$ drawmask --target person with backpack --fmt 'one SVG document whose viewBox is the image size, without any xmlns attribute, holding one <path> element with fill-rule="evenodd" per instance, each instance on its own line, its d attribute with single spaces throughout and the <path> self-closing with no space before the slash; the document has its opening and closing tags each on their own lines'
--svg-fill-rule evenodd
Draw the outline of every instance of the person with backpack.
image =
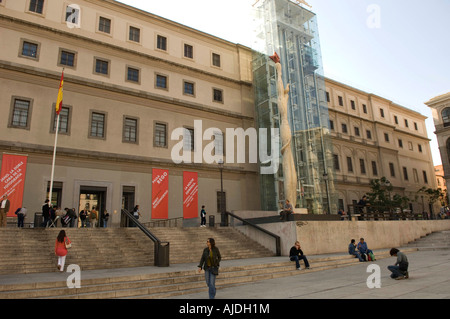
<svg viewBox="0 0 450 319">
<path fill-rule="evenodd" d="M 390 255 L 392 256 L 396 256 L 397 260 L 395 264 L 387 267 L 391 272 L 391 278 L 398 280 L 406 279 L 410 277 L 409 276 L 408 270 L 409 264 L 408 259 L 405 254 L 401 252 L 396 248 L 392 248 L 390 251 Z"/>
<path fill-rule="evenodd" d="M 201 223 L 200 227 L 206 227 L 206 214 L 205 207 L 203 204 L 202 207 L 200 214 L 201 219 Z"/>
</svg>

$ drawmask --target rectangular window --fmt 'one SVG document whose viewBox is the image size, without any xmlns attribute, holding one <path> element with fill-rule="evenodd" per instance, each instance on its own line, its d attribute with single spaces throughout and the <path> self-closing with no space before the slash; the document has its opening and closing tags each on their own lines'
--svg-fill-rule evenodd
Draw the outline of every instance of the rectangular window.
<svg viewBox="0 0 450 319">
<path fill-rule="evenodd" d="M 101 74 L 108 75 L 109 69 L 109 62 L 105 60 L 97 59 L 95 61 L 95 72 L 99 74 Z"/>
<path fill-rule="evenodd" d="M 422 145 L 420 144 L 418 144 L 418 149 L 421 154 L 423 152 L 422 147 Z"/>
<path fill-rule="evenodd" d="M 70 109 L 67 107 L 62 106 L 60 113 L 59 129 L 59 133 L 66 133 L 66 135 L 69 131 L 69 117 Z M 54 116 L 53 126 L 52 128 L 52 132 L 56 132 L 57 118 L 57 116 Z"/>
<path fill-rule="evenodd" d="M 137 134 L 138 124 L 137 119 L 124 117 L 124 124 L 123 131 L 124 129 L 123 135 L 123 139 L 125 142 L 136 143 L 137 141 Z"/>
<path fill-rule="evenodd" d="M 414 123 L 414 128 L 417 132 L 418 128 L 418 125 L 415 121 Z"/>
<path fill-rule="evenodd" d="M 193 47 L 192 45 L 184 44 L 184 57 L 192 59 L 193 57 Z"/>
<path fill-rule="evenodd" d="M 342 133 L 348 133 L 347 126 L 345 123 L 342 123 L 341 126 L 342 129 Z"/>
<path fill-rule="evenodd" d="M 157 74 L 156 77 L 156 87 L 158 88 L 167 89 L 167 77 L 162 75 Z"/>
<path fill-rule="evenodd" d="M 218 132 L 214 132 L 214 155 L 224 155 L 224 140 L 223 133 L 220 131 L 216 131 Z"/>
<path fill-rule="evenodd" d="M 330 96 L 329 92 L 326 92 L 326 100 L 329 104 L 330 100 Z"/>
<path fill-rule="evenodd" d="M 75 63 L 75 55 L 74 53 L 62 50 L 61 49 L 60 60 L 60 64 L 63 65 L 71 67 L 74 67 Z"/>
<path fill-rule="evenodd" d="M 133 82 L 139 83 L 140 79 L 140 75 L 139 77 L 140 72 L 139 72 L 140 70 L 135 68 L 129 67 L 127 67 L 127 80 Z"/>
<path fill-rule="evenodd" d="M 403 143 L 401 139 L 399 139 L 398 142 L 400 148 L 403 148 Z"/>
<path fill-rule="evenodd" d="M 159 35 L 157 35 L 157 48 L 160 50 L 167 51 L 167 38 L 163 36 Z"/>
<path fill-rule="evenodd" d="M 223 102 L 223 91 L 219 89 L 213 89 L 213 101 L 216 102 Z"/>
<path fill-rule="evenodd" d="M 407 127 L 409 127 L 408 120 L 406 119 L 404 120 L 405 124 L 405 127 L 409 128 Z"/>
<path fill-rule="evenodd" d="M 364 174 L 365 176 L 366 172 L 365 163 L 364 159 L 361 158 L 360 161 L 360 166 L 361 174 Z"/>
<path fill-rule="evenodd" d="M 44 0 L 30 0 L 29 9 L 29 11 L 41 14 L 43 13 Z"/>
<path fill-rule="evenodd" d="M 403 170 L 404 180 L 408 181 L 408 175 L 407 168 L 405 167 L 403 167 Z"/>
<path fill-rule="evenodd" d="M 350 103 L 351 101 L 351 106 L 352 110 L 356 110 L 356 106 L 355 101 L 351 100 Z"/>
<path fill-rule="evenodd" d="M 395 171 L 394 164 L 390 162 L 389 164 L 389 168 L 391 177 L 395 177 Z"/>
<path fill-rule="evenodd" d="M 354 127 L 354 132 L 355 136 L 359 136 L 358 137 L 360 136 L 360 132 L 359 127 Z"/>
<path fill-rule="evenodd" d="M 347 164 L 348 172 L 353 172 L 352 159 L 351 157 L 347 157 Z"/>
<path fill-rule="evenodd" d="M 23 41 L 22 52 L 22 56 L 30 57 L 33 58 L 37 58 L 38 49 L 38 45 L 37 44 L 25 41 Z"/>
<path fill-rule="evenodd" d="M 426 171 L 423 171 L 423 175 L 424 183 L 427 184 L 428 184 L 428 180 Z"/>
<path fill-rule="evenodd" d="M 193 151 L 195 150 L 194 139 L 194 129 L 189 128 L 185 128 L 184 132 L 183 141 L 183 150 L 188 151 Z"/>
<path fill-rule="evenodd" d="M 212 56 L 212 62 L 213 66 L 220 67 L 221 67 L 221 56 L 219 54 L 213 53 Z"/>
<path fill-rule="evenodd" d="M 384 113 L 384 109 L 380 108 L 380 116 L 384 118 L 385 117 Z"/>
<path fill-rule="evenodd" d="M 129 40 L 135 42 L 139 43 L 140 41 L 140 29 L 135 27 L 130 26 L 129 29 Z"/>
<path fill-rule="evenodd" d="M 368 140 L 369 138 L 371 141 L 372 137 L 371 132 L 370 130 L 366 130 L 366 135 Z"/>
<path fill-rule="evenodd" d="M 111 32 L 111 20 L 107 18 L 101 17 L 99 19 L 99 25 L 98 30 L 105 33 L 110 34 Z"/>
<path fill-rule="evenodd" d="M 394 120 L 395 124 L 398 124 L 398 117 L 396 116 L 394 116 Z"/>
<path fill-rule="evenodd" d="M 363 113 L 367 114 L 368 112 L 367 113 L 367 108 L 366 104 L 361 105 L 363 106 Z"/>
<path fill-rule="evenodd" d="M 155 123 L 154 130 L 154 146 L 157 147 L 167 147 L 167 124 L 161 123 Z"/>
<path fill-rule="evenodd" d="M 105 136 L 105 114 L 92 112 L 94 113 L 91 114 L 91 119 L 90 136 L 93 137 L 97 137 L 104 138 Z"/>
<path fill-rule="evenodd" d="M 372 161 L 371 163 L 372 167 L 372 172 L 373 176 L 378 176 L 377 165 L 376 161 Z"/>
<path fill-rule="evenodd" d="M 385 142 L 389 142 L 389 134 L 388 133 L 384 133 L 384 136 Z"/>
<path fill-rule="evenodd" d="M 340 170 L 339 156 L 337 154 L 333 154 L 333 157 L 334 169 L 338 171 Z"/>
<path fill-rule="evenodd" d="M 344 106 L 343 101 L 343 97 L 342 96 L 338 96 L 338 102 L 340 106 Z"/>
<path fill-rule="evenodd" d="M 191 95 L 193 96 L 195 92 L 194 89 L 194 83 L 190 82 L 186 82 L 185 80 L 184 85 L 184 94 Z"/>
<path fill-rule="evenodd" d="M 27 128 L 29 123 L 30 103 L 30 101 L 18 99 L 15 99 L 14 102 L 12 119 L 11 124 L 12 127 L 25 128 Z"/>
<path fill-rule="evenodd" d="M 329 121 L 330 125 L 330 130 L 333 130 L 334 132 L 334 121 L 332 120 Z"/>
</svg>

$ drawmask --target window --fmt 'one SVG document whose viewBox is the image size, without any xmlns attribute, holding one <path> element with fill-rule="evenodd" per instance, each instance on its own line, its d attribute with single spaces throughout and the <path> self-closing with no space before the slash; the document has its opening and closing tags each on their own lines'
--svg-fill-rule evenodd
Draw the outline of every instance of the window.
<svg viewBox="0 0 450 319">
<path fill-rule="evenodd" d="M 38 44 L 26 41 L 23 41 L 22 44 L 22 50 L 21 54 L 23 57 L 27 57 L 35 59 L 39 58 L 38 57 Z"/>
<path fill-rule="evenodd" d="M 165 89 L 167 89 L 168 88 L 167 77 L 163 75 L 157 74 L 156 77 L 156 88 Z"/>
<path fill-rule="evenodd" d="M 185 128 L 184 132 L 183 141 L 183 150 L 190 151 L 194 151 L 195 147 L 194 142 L 194 129 L 189 128 Z"/>
<path fill-rule="evenodd" d="M 396 116 L 394 116 L 394 120 L 395 124 L 398 124 L 398 117 Z"/>
<path fill-rule="evenodd" d="M 423 152 L 422 147 L 422 145 L 420 144 L 418 144 L 418 149 L 421 154 Z"/>
<path fill-rule="evenodd" d="M 167 38 L 163 36 L 159 35 L 157 35 L 157 49 L 165 51 L 167 51 Z"/>
<path fill-rule="evenodd" d="M 221 56 L 219 54 L 213 53 L 212 54 L 212 62 L 213 66 L 220 67 L 221 67 Z"/>
<path fill-rule="evenodd" d="M 80 27 L 80 8 L 75 5 L 74 6 L 68 5 L 67 7 L 66 5 L 65 19 L 66 23 L 72 27 Z"/>
<path fill-rule="evenodd" d="M 91 137 L 100 138 L 104 138 L 105 136 L 105 114 L 101 113 L 93 112 L 91 114 L 91 119 L 90 132 L 89 136 Z"/>
<path fill-rule="evenodd" d="M 363 106 L 363 113 L 367 114 L 368 112 L 367 113 L 367 108 L 366 104 L 361 105 Z"/>
<path fill-rule="evenodd" d="M 360 132 L 359 127 L 354 127 L 354 132 L 356 137 L 357 135 L 359 137 L 360 136 Z"/>
<path fill-rule="evenodd" d="M 167 147 L 167 124 L 163 123 L 155 123 L 154 128 L 154 146 L 157 147 Z"/>
<path fill-rule="evenodd" d="M 188 58 L 193 59 L 193 47 L 192 45 L 184 44 L 184 57 Z"/>
<path fill-rule="evenodd" d="M 19 128 L 23 128 L 28 129 L 30 125 L 31 107 L 31 100 L 28 100 L 16 98 L 13 100 L 12 119 L 11 117 L 10 127 Z"/>
<path fill-rule="evenodd" d="M 380 108 L 380 116 L 384 118 L 385 117 L 384 113 L 384 109 Z"/>
<path fill-rule="evenodd" d="M 44 0 L 30 0 L 29 7 L 29 11 L 41 14 L 43 13 Z"/>
<path fill-rule="evenodd" d="M 373 176 L 378 176 L 377 165 L 376 161 L 372 161 L 371 163 L 372 167 L 372 172 Z"/>
<path fill-rule="evenodd" d="M 108 75 L 109 73 L 109 61 L 100 59 L 95 59 L 95 73 L 99 74 Z"/>
<path fill-rule="evenodd" d="M 353 172 L 352 159 L 351 157 L 347 157 L 347 166 L 348 172 Z"/>
<path fill-rule="evenodd" d="M 217 131 L 215 132 L 214 133 L 214 155 L 224 155 L 224 139 L 223 134 L 221 131 Z"/>
<path fill-rule="evenodd" d="M 394 165 L 391 161 L 389 164 L 389 168 L 391 177 L 395 177 L 395 170 Z"/>
<path fill-rule="evenodd" d="M 333 130 L 334 132 L 334 121 L 332 120 L 329 121 L 330 125 L 330 130 Z"/>
<path fill-rule="evenodd" d="M 343 97 L 342 96 L 338 96 L 338 102 L 340 106 L 344 106 L 343 101 Z"/>
<path fill-rule="evenodd" d="M 403 148 L 403 143 L 401 139 L 399 139 L 398 142 L 400 148 Z"/>
<path fill-rule="evenodd" d="M 404 180 L 408 181 L 408 175 L 407 168 L 405 167 L 403 167 L 403 172 Z"/>
<path fill-rule="evenodd" d="M 135 27 L 130 26 L 129 29 L 129 40 L 135 42 L 139 43 L 140 41 L 140 29 Z"/>
<path fill-rule="evenodd" d="M 137 143 L 138 124 L 138 120 L 134 118 L 124 117 L 123 132 L 123 140 L 124 142 Z"/>
<path fill-rule="evenodd" d="M 334 169 L 338 171 L 340 170 L 339 156 L 337 154 L 333 154 L 333 157 Z"/>
<path fill-rule="evenodd" d="M 347 124 L 343 123 L 341 124 L 342 132 L 343 133 L 348 133 L 347 126 Z"/>
<path fill-rule="evenodd" d="M 445 108 L 442 112 L 441 114 L 443 123 L 443 126 L 446 127 L 450 126 L 450 108 Z"/>
<path fill-rule="evenodd" d="M 404 120 L 405 124 L 405 127 L 409 128 L 407 127 L 409 127 L 408 120 L 406 119 Z"/>
<path fill-rule="evenodd" d="M 330 100 L 330 96 L 329 92 L 326 92 L 326 100 L 329 104 Z"/>
<path fill-rule="evenodd" d="M 98 30 L 105 33 L 110 34 L 111 32 L 111 20 L 107 18 L 103 17 L 100 17 L 99 20 L 99 25 Z"/>
<path fill-rule="evenodd" d="M 59 133 L 67 134 L 70 132 L 69 128 L 70 112 L 70 108 L 68 107 L 62 106 L 59 116 L 60 117 L 59 126 Z M 57 118 L 55 111 L 54 113 L 55 107 L 55 103 L 52 107 L 53 121 L 52 129 L 51 130 L 52 132 L 56 132 Z"/>
<path fill-rule="evenodd" d="M 352 110 L 356 110 L 356 108 L 355 101 L 351 100 L 350 103 L 351 101 L 351 106 Z"/>
<path fill-rule="evenodd" d="M 133 82 L 139 83 L 140 81 L 140 70 L 136 68 L 131 67 L 127 67 L 127 80 Z"/>
<path fill-rule="evenodd" d="M 218 102 L 223 103 L 223 91 L 220 89 L 213 89 L 213 100 L 214 102 Z"/>
<path fill-rule="evenodd" d="M 414 123 L 414 128 L 417 132 L 418 130 L 418 125 L 415 121 Z"/>
<path fill-rule="evenodd" d="M 413 168 L 413 172 L 414 182 L 418 183 L 419 182 L 418 173 L 417 169 Z"/>
<path fill-rule="evenodd" d="M 371 140 L 372 139 L 371 130 L 366 130 L 366 134 L 368 140 L 369 138 Z"/>
<path fill-rule="evenodd" d="M 388 133 L 384 133 L 384 137 L 385 141 L 389 143 L 389 134 Z"/>
<path fill-rule="evenodd" d="M 59 64 L 65 66 L 70 67 L 74 67 L 75 65 L 75 53 L 64 50 L 62 50 L 61 49 L 60 54 Z"/>
<path fill-rule="evenodd" d="M 194 96 L 195 91 L 194 90 L 194 83 L 190 82 L 184 81 L 184 94 Z"/>
<path fill-rule="evenodd" d="M 365 163 L 364 159 L 360 158 L 360 166 L 361 174 L 364 174 L 365 176 L 366 172 Z"/>
<path fill-rule="evenodd" d="M 423 171 L 423 175 L 424 183 L 427 184 L 428 184 L 428 180 L 426 171 Z"/>
</svg>

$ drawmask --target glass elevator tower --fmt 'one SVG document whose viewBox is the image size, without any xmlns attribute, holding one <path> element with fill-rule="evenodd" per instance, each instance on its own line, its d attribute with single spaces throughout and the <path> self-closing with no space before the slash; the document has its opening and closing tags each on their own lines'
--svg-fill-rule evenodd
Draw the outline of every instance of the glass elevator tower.
<svg viewBox="0 0 450 319">
<path fill-rule="evenodd" d="M 288 108 L 288 117 L 293 138 L 292 145 L 296 167 L 298 184 L 296 207 L 307 208 L 309 213 L 316 214 L 337 213 L 337 201 L 334 189 L 334 173 L 328 111 L 316 15 L 312 12 L 289 0 L 261 0 L 255 3 L 256 40 L 254 48 L 253 68 L 257 124 L 259 128 L 279 128 L 280 122 L 277 104 L 276 74 L 275 63 L 268 57 L 277 52 L 281 61 L 284 86 L 290 83 L 290 92 Z M 280 160 L 280 168 L 276 174 L 268 175 L 261 175 L 261 205 L 263 210 L 279 210 L 280 204 L 284 202 L 283 173 Z"/>
</svg>

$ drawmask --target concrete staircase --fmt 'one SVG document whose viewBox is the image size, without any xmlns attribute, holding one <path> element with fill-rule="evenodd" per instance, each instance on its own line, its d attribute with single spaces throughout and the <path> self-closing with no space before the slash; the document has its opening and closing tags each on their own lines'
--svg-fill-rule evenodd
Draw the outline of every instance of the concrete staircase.
<svg viewBox="0 0 450 319">
<path fill-rule="evenodd" d="M 66 228 L 66 233 L 72 242 L 72 246 L 66 258 L 66 265 L 73 264 L 79 265 L 82 270 L 150 266 L 154 265 L 154 243 L 137 228 L 100 228 L 96 229 L 86 228 L 80 229 Z M 206 246 L 206 238 L 213 237 L 221 251 L 224 260 L 231 259 L 264 257 L 274 255 L 272 252 L 232 228 L 155 228 L 151 230 L 160 240 L 170 242 L 170 264 L 198 262 L 202 251 Z M 57 271 L 56 266 L 57 258 L 54 253 L 55 240 L 61 228 L 34 229 L 2 228 L 0 232 L 0 274 L 29 273 L 41 273 Z"/>
<path fill-rule="evenodd" d="M 408 244 L 407 247 L 412 248 L 416 248 L 419 250 L 443 250 L 450 249 L 450 231 L 443 231 L 441 232 L 437 232 L 429 234 L 418 239 Z"/>
<path fill-rule="evenodd" d="M 168 298 L 181 295 L 207 291 L 203 273 L 199 275 L 195 270 L 195 264 L 191 264 L 182 271 L 175 271 L 148 273 L 141 273 L 123 276 L 111 276 L 100 278 L 81 279 L 81 288 L 67 289 L 66 276 L 62 275 L 64 279 L 58 280 L 16 284 L 0 285 L 0 299 L 24 299 L 28 298 L 39 299 L 112 299 L 116 298 L 151 299 Z M 224 266 L 220 268 L 220 273 L 216 281 L 216 287 L 219 289 L 232 286 L 245 284 L 262 280 L 298 275 L 340 267 L 344 267 L 360 263 L 357 259 L 345 254 L 324 256 L 314 256 L 308 257 L 312 269 L 295 270 L 295 263 L 287 261 L 287 257 L 275 257 L 269 262 L 265 258 L 255 259 L 251 262 L 236 266 Z M 375 252 L 377 259 L 390 257 L 388 250 Z M 401 250 L 406 252 L 415 251 L 415 248 Z"/>
</svg>

